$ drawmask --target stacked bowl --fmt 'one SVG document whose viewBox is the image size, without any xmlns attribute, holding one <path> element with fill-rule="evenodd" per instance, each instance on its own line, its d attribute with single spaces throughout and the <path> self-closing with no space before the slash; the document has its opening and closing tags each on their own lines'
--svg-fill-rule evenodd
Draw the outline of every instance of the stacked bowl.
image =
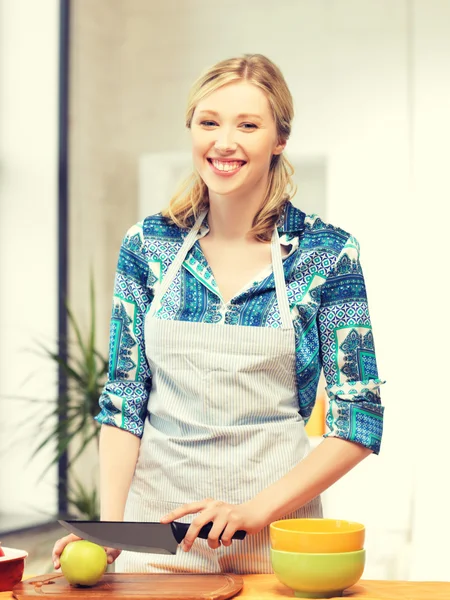
<svg viewBox="0 0 450 600">
<path fill-rule="evenodd" d="M 271 559 L 274 573 L 282 583 L 294 590 L 295 596 L 299 598 L 330 598 L 342 595 L 345 589 L 355 584 L 362 576 L 365 564 L 365 552 L 364 548 L 365 532 L 364 525 L 352 521 L 318 518 L 305 518 L 301 519 L 287 519 L 274 522 L 270 525 Z"/>
</svg>

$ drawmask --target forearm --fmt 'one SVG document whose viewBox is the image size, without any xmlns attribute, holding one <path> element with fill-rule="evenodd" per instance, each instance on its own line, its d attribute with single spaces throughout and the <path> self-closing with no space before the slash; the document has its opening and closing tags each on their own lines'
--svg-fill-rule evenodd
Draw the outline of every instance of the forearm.
<svg viewBox="0 0 450 600">
<path fill-rule="evenodd" d="M 124 430 L 112 426 L 102 425 L 100 435 L 99 455 L 100 461 L 100 486 L 101 520 L 123 520 L 126 501 L 137 461 L 140 445 L 140 438 Z"/>
<path fill-rule="evenodd" d="M 326 438 L 326 439 L 295 467 L 279 480 L 255 496 L 254 500 L 258 505 L 263 506 L 266 513 L 268 523 L 275 521 L 291 513 L 306 504 L 324 491 L 370 454 L 370 450 L 358 444 L 337 438 Z"/>
</svg>

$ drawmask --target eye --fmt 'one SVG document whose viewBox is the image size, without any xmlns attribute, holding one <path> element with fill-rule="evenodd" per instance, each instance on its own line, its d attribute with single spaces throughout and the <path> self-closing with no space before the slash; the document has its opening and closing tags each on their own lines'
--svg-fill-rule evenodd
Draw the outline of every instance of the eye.
<svg viewBox="0 0 450 600">
<path fill-rule="evenodd" d="M 257 127 L 258 126 L 252 123 L 242 123 L 241 126 L 244 129 L 248 129 L 248 130 L 252 129 L 256 129 Z"/>
<path fill-rule="evenodd" d="M 205 127 L 213 127 L 217 125 L 217 123 L 213 121 L 207 120 L 203 120 L 205 121 L 201 121 L 200 124 L 201 125 Z"/>
</svg>

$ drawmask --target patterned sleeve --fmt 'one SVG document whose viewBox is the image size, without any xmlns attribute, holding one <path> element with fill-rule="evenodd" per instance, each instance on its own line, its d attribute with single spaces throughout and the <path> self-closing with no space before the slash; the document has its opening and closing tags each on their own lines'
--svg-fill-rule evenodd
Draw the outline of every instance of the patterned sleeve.
<svg viewBox="0 0 450 600">
<path fill-rule="evenodd" d="M 372 450 L 375 454 L 379 453 L 383 427 L 383 408 L 380 398 L 379 387 L 383 382 L 378 377 L 373 336 L 368 307 L 364 278 L 359 259 L 359 244 L 354 237 L 350 235 L 322 289 L 321 296 L 321 304 L 318 315 L 321 355 L 329 400 L 329 409 L 327 415 L 327 423 L 329 431 L 324 437 L 337 437 L 358 443 Z"/>
<path fill-rule="evenodd" d="M 112 314 L 110 323 L 109 366 L 108 380 L 105 385 L 99 401 L 101 411 L 95 419 L 100 423 L 115 426 L 142 437 L 145 416 L 151 384 L 151 375 L 145 353 L 144 332 L 144 319 L 151 300 L 151 292 L 147 286 L 149 270 L 148 264 L 143 254 L 143 237 L 142 222 L 128 231 L 121 245 L 115 280 Z"/>
</svg>

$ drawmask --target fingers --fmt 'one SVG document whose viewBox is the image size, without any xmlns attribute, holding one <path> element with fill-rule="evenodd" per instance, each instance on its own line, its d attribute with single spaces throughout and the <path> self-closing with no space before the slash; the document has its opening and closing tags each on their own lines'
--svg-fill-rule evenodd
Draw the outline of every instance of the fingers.
<svg viewBox="0 0 450 600">
<path fill-rule="evenodd" d="M 182 548 L 185 552 L 189 551 L 203 526 L 213 520 L 213 515 L 212 511 L 203 511 L 201 514 L 194 518 L 186 534 L 182 543 Z M 208 544 L 209 542 L 209 535 L 208 537 Z"/>
<path fill-rule="evenodd" d="M 70 534 L 62 538 L 61 538 L 55 542 L 52 552 L 52 559 L 55 570 L 60 568 L 60 556 L 67 544 L 73 541 L 77 541 L 83 539 L 73 534 Z M 122 550 L 113 548 L 105 547 L 105 549 L 107 556 L 107 560 L 108 564 L 112 564 L 120 554 Z"/>
<path fill-rule="evenodd" d="M 56 541 L 53 548 L 52 553 L 52 559 L 55 570 L 56 569 L 60 568 L 60 556 L 66 545 L 70 542 L 80 540 L 81 538 L 73 534 L 68 535 L 63 537 Z"/>
<path fill-rule="evenodd" d="M 200 502 L 196 502 L 185 504 L 177 508 L 160 519 L 160 523 L 168 523 L 180 518 L 189 514 L 199 513 L 193 520 L 186 534 L 181 546 L 184 551 L 189 551 L 197 538 L 202 527 L 208 523 L 213 522 L 208 538 L 208 544 L 210 548 L 217 549 L 220 545 L 229 546 L 232 544 L 232 537 L 243 520 L 236 512 L 236 506 L 220 501 L 216 501 L 210 498 L 208 498 Z"/>
<path fill-rule="evenodd" d="M 220 547 L 221 543 L 221 539 L 219 540 L 220 537 L 227 525 L 227 519 L 226 515 L 219 515 L 214 521 L 214 523 L 208 536 L 208 546 L 212 549 L 216 549 Z"/>
<path fill-rule="evenodd" d="M 164 516 L 160 520 L 161 523 L 168 523 L 189 514 L 197 513 L 203 510 L 210 499 L 207 499 L 200 502 L 189 503 L 181 506 Z"/>
<path fill-rule="evenodd" d="M 225 546 L 231 546 L 232 544 L 232 537 L 237 530 L 239 528 L 231 521 L 227 523 L 227 524 L 223 531 L 221 539 L 221 543 Z"/>
<path fill-rule="evenodd" d="M 107 554 L 107 560 L 108 564 L 112 564 L 120 554 L 122 550 L 113 548 L 105 547 L 105 550 Z"/>
<path fill-rule="evenodd" d="M 212 548 L 216 548 L 222 545 L 227 547 L 232 545 L 233 542 L 232 537 L 239 528 L 241 521 L 234 512 L 234 507 L 230 507 L 226 515 L 222 518 L 216 518 L 216 519 L 208 537 L 208 545 Z"/>
<path fill-rule="evenodd" d="M 185 551 L 189 551 L 203 526 L 210 522 L 214 523 L 213 524 L 207 539 L 209 547 L 216 550 L 221 544 L 220 537 L 230 520 L 230 514 L 232 514 L 232 506 L 220 501 L 211 501 L 208 509 L 203 510 L 192 522 L 183 541 L 182 548 Z M 231 546 L 231 538 L 227 544 Z M 235 526 L 232 534 L 231 532 L 231 537 L 236 529 Z"/>
</svg>

